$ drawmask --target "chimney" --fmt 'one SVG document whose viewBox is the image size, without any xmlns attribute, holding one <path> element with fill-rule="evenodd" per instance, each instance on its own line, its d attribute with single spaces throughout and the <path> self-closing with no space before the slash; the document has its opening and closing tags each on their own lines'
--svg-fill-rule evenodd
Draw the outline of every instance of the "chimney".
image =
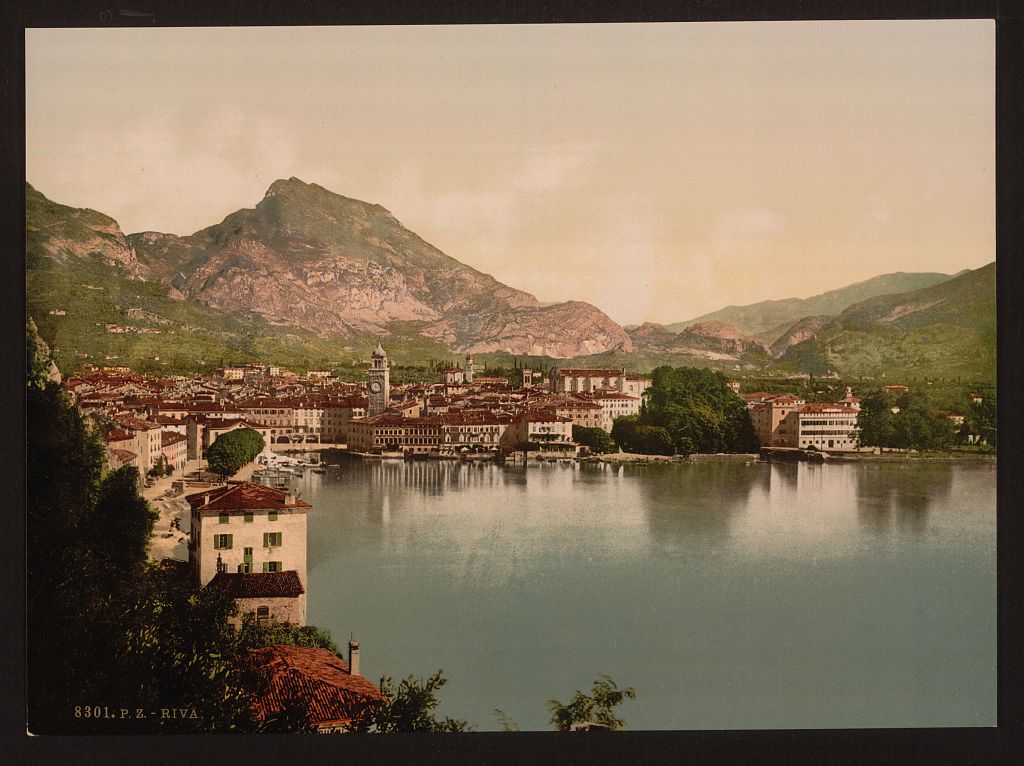
<svg viewBox="0 0 1024 766">
<path fill-rule="evenodd" d="M 350 640 L 348 645 L 349 651 L 349 661 L 350 675 L 359 675 L 360 671 L 360 666 L 359 643 L 355 640 Z"/>
<path fill-rule="evenodd" d="M 210 500 L 210 496 L 208 492 L 204 495 L 203 504 L 204 506 L 209 504 Z"/>
<path fill-rule="evenodd" d="M 294 494 L 290 492 L 286 493 L 283 501 L 285 506 L 291 505 L 295 505 L 296 501 L 296 498 Z"/>
</svg>

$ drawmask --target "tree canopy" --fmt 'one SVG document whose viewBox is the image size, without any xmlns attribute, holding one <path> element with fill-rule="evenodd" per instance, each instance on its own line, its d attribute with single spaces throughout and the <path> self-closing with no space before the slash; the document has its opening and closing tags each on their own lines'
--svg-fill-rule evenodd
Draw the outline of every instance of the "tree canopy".
<svg viewBox="0 0 1024 766">
<path fill-rule="evenodd" d="M 756 452 L 759 446 L 754 428 L 745 404 L 731 389 L 725 376 L 721 372 L 706 369 L 662 366 L 652 372 L 652 385 L 645 393 L 645 399 L 638 416 L 616 419 L 611 437 L 627 451 L 649 454 L 680 454 L 728 452 Z"/>
<path fill-rule="evenodd" d="M 595 723 L 614 731 L 625 728 L 626 723 L 615 715 L 615 708 L 627 700 L 636 698 L 636 691 L 631 687 L 620 689 L 608 675 L 600 674 L 594 682 L 588 695 L 578 689 L 566 705 L 555 699 L 548 700 L 548 708 L 551 713 L 551 723 L 557 731 L 569 731 L 573 723 Z"/>
<path fill-rule="evenodd" d="M 593 453 L 600 454 L 611 452 L 616 450 L 616 446 L 610 434 L 601 428 L 593 428 L 576 425 L 572 426 L 572 435 L 573 441 L 580 445 L 585 446 Z"/>
<path fill-rule="evenodd" d="M 857 420 L 859 446 L 875 446 L 885 448 L 925 450 L 944 450 L 952 446 L 956 430 L 951 421 L 941 413 L 932 413 L 927 409 L 925 399 L 908 392 L 895 397 L 882 392 L 874 392 L 863 398 Z"/>
<path fill-rule="evenodd" d="M 409 732 L 461 732 L 471 730 L 466 721 L 449 717 L 438 718 L 434 712 L 439 704 L 436 692 L 447 683 L 441 669 L 425 679 L 409 676 L 396 685 L 392 677 L 384 676 L 380 682 L 380 689 L 387 702 L 372 711 L 371 715 L 356 723 L 356 730 L 380 733 Z"/>
<path fill-rule="evenodd" d="M 208 469 L 224 477 L 232 475 L 245 465 L 252 461 L 265 447 L 264 439 L 256 430 L 249 428 L 241 428 L 219 435 L 207 451 Z"/>
</svg>

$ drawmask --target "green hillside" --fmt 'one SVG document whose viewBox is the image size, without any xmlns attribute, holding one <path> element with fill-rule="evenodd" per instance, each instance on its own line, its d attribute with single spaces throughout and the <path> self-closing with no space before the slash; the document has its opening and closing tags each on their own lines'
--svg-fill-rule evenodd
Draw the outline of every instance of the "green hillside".
<svg viewBox="0 0 1024 766">
<path fill-rule="evenodd" d="M 745 306 L 730 306 L 690 320 L 666 325 L 667 329 L 677 333 L 696 322 L 719 321 L 734 327 L 743 334 L 756 337 L 769 345 L 792 325 L 804 317 L 814 315 L 837 315 L 853 304 L 878 296 L 907 292 L 947 281 L 952 275 L 937 273 L 908 273 L 898 272 L 879 276 L 841 288 L 803 299 L 796 298 L 765 301 Z"/>
<path fill-rule="evenodd" d="M 874 377 L 927 376 L 963 376 L 978 380 L 994 381 L 996 368 L 995 267 L 994 263 L 938 284 L 894 295 L 878 296 L 851 306 L 844 311 L 814 339 L 789 348 L 781 360 L 805 371 L 818 373 L 826 369 L 835 369 L 846 375 L 861 375 Z"/>
</svg>

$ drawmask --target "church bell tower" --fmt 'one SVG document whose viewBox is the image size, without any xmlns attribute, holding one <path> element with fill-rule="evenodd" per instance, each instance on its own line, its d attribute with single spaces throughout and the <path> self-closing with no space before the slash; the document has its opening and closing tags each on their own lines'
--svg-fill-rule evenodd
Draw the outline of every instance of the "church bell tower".
<svg viewBox="0 0 1024 766">
<path fill-rule="evenodd" d="M 367 415 L 375 415 L 383 413 L 389 405 L 389 370 L 387 356 L 379 340 L 371 358 L 371 365 L 369 371 L 369 387 Z"/>
</svg>

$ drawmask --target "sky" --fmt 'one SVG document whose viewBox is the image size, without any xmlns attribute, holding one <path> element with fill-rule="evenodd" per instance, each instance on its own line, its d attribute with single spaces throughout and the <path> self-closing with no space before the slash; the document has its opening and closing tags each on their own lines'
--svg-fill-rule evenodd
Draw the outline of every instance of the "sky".
<svg viewBox="0 0 1024 766">
<path fill-rule="evenodd" d="M 294 177 L 387 208 L 407 227 L 449 255 L 543 301 L 585 300 L 621 324 L 683 321 L 729 305 L 817 294 L 883 273 L 972 269 L 995 260 L 995 190 L 994 23 L 990 20 L 355 27 L 26 29 L 26 175 L 35 188 L 57 203 L 96 209 L 116 218 L 126 233 L 149 230 L 188 235 L 258 202 L 274 179 Z"/>
</svg>

